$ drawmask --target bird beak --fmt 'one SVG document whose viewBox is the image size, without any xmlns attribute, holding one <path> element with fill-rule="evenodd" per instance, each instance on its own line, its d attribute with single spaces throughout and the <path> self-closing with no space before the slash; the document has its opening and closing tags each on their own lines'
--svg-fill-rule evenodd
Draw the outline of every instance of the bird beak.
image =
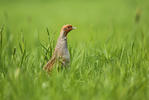
<svg viewBox="0 0 149 100">
<path fill-rule="evenodd" d="M 72 30 L 78 29 L 76 27 L 72 27 Z"/>
</svg>

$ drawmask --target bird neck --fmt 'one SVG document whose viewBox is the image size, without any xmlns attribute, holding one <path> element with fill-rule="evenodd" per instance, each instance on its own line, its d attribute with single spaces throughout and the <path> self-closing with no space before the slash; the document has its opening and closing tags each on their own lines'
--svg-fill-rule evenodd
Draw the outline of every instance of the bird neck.
<svg viewBox="0 0 149 100">
<path fill-rule="evenodd" d="M 67 41 L 67 32 L 63 31 L 61 31 L 60 34 L 59 38 L 63 39 Z"/>
<path fill-rule="evenodd" d="M 58 39 L 56 47 L 58 48 L 62 47 L 67 48 L 67 38 L 64 34 L 64 32 L 63 32 L 61 33 L 60 34 L 60 35 Z"/>
</svg>

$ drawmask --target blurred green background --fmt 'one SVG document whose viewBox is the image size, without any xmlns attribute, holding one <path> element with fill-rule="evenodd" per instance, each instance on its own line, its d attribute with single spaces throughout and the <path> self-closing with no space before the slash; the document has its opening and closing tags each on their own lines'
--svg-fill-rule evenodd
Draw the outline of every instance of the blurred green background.
<svg viewBox="0 0 149 100">
<path fill-rule="evenodd" d="M 60 0 L 55 1 L 53 0 L 38 0 L 18 1 L 20 0 L 12 1 L 6 0 L 5 2 L 1 0 L 0 7 L 0 19 L 1 25 L 6 24 L 9 29 L 12 33 L 17 35 L 18 33 L 22 31 L 25 36 L 30 40 L 30 42 L 33 40 L 35 35 L 38 34 L 39 36 L 43 36 L 46 35 L 42 33 L 46 27 L 50 29 L 50 31 L 54 31 L 58 34 L 60 30 L 61 27 L 65 24 L 73 24 L 74 26 L 78 26 L 78 30 L 73 34 L 70 34 L 70 40 L 73 36 L 73 39 L 76 41 L 80 42 L 82 40 L 87 42 L 90 39 L 98 37 L 97 38 L 97 39 L 106 38 L 112 33 L 115 27 L 119 30 L 120 30 L 124 33 L 118 33 L 121 35 L 128 33 L 134 26 L 135 17 L 136 11 L 137 9 L 141 9 L 142 13 L 141 18 L 141 23 L 146 23 L 146 25 L 142 27 L 147 28 L 149 22 L 148 21 L 148 15 L 147 13 L 149 8 L 148 5 L 148 1 L 144 0 L 145 1 L 135 0 L 113 0 L 109 1 L 95 0 L 91 1 L 87 0 L 79 1 L 81 0 L 68 0 L 64 1 Z M 80 37 L 79 41 L 78 40 Z"/>
<path fill-rule="evenodd" d="M 0 0 L 0 74 L 0 100 L 54 100 L 128 100 L 149 100 L 149 67 L 149 40 L 149 1 L 147 0 Z M 43 65 L 50 59 L 56 43 L 61 27 L 66 24 L 71 24 L 78 28 L 68 34 L 68 41 L 69 49 L 71 56 L 71 66 L 69 70 L 63 70 L 59 72 L 55 69 L 50 76 L 42 70 Z"/>
</svg>

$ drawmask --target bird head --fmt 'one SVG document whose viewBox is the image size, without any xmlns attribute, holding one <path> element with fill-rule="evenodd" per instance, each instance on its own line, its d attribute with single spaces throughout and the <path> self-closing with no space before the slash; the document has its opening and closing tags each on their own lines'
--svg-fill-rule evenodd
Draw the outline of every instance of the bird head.
<svg viewBox="0 0 149 100">
<path fill-rule="evenodd" d="M 64 25 L 61 30 L 61 35 L 62 35 L 66 37 L 68 33 L 72 30 L 76 29 L 76 27 L 71 26 L 73 25 L 67 24 L 69 25 Z"/>
</svg>

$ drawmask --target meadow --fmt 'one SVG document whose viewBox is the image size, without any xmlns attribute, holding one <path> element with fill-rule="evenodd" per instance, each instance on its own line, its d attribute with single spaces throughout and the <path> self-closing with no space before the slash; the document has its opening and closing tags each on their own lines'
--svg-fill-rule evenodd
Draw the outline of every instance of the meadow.
<svg viewBox="0 0 149 100">
<path fill-rule="evenodd" d="M 149 12 L 149 0 L 73 0 L 48 0 L 12 0 L 14 1 L 6 0 L 0 0 L 0 100 L 149 100 Z M 50 58 L 54 49 L 61 27 L 66 24 L 71 24 L 78 28 L 68 34 L 68 46 L 71 58 L 70 68 L 58 71 L 56 67 L 55 67 L 50 75 L 43 70 L 43 67 Z"/>
</svg>

